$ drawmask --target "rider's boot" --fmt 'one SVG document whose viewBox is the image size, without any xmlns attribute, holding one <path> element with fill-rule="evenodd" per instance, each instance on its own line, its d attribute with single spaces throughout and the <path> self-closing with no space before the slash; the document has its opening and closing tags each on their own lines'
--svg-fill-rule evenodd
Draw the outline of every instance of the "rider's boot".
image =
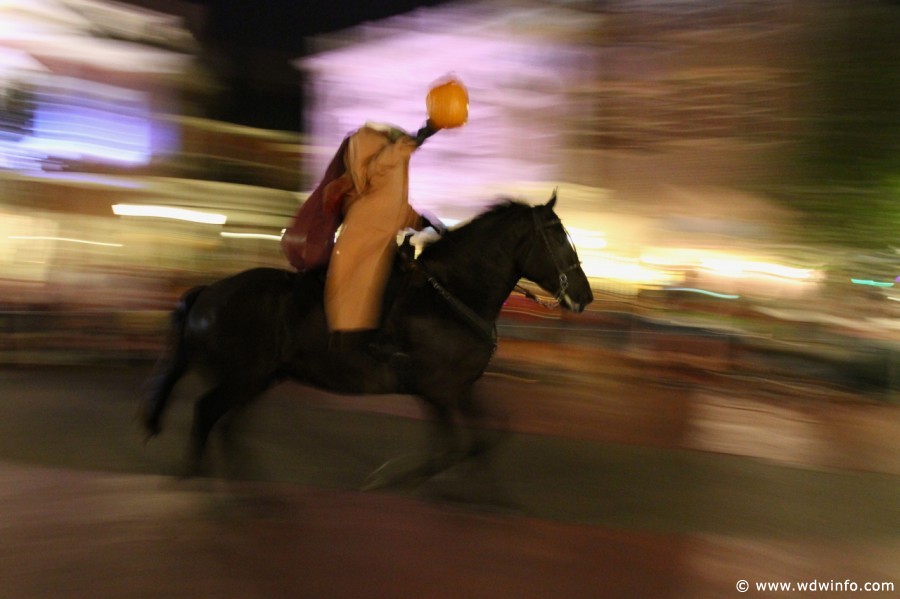
<svg viewBox="0 0 900 599">
<path fill-rule="evenodd" d="M 409 356 L 401 352 L 375 330 L 361 330 L 359 331 L 337 331 L 330 334 L 328 350 L 329 360 L 335 370 L 335 375 L 341 387 L 348 391 L 379 393 L 402 391 L 408 384 L 408 366 Z"/>
</svg>

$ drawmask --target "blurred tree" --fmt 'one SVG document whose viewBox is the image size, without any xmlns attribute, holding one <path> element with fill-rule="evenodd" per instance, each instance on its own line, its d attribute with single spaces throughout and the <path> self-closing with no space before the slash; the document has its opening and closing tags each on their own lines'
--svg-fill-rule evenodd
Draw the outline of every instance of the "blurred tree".
<svg viewBox="0 0 900 599">
<path fill-rule="evenodd" d="M 785 199 L 809 216 L 806 231 L 814 240 L 868 248 L 880 248 L 896 244 L 900 227 L 900 44 L 896 33 L 900 30 L 900 6 L 897 2 L 844 0 L 837 2 L 827 0 L 820 3 L 819 17 L 812 27 L 809 85 L 811 113 L 800 146 L 798 184 Z"/>
</svg>

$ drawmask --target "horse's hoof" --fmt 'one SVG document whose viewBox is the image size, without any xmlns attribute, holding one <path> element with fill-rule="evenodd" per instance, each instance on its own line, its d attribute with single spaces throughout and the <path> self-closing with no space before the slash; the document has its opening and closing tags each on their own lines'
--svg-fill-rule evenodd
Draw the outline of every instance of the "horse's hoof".
<svg viewBox="0 0 900 599">
<path fill-rule="evenodd" d="M 402 488 L 411 489 L 420 485 L 428 478 L 423 473 L 423 465 L 413 455 L 397 457 L 387 461 L 371 473 L 363 483 L 362 490 L 367 491 Z"/>
<path fill-rule="evenodd" d="M 159 435 L 162 431 L 162 426 L 158 419 L 156 419 L 149 415 L 139 414 L 137 425 L 144 434 L 144 443 L 146 444 L 153 438 Z"/>
<path fill-rule="evenodd" d="M 403 488 L 409 488 L 417 485 L 407 477 L 387 477 L 378 475 L 373 473 L 365 481 L 361 488 L 364 491 L 374 491 Z"/>
<path fill-rule="evenodd" d="M 429 479 L 423 489 L 425 496 L 437 501 L 444 502 L 479 511 L 509 515 L 523 514 L 525 510 L 509 494 L 500 482 L 492 468 L 467 461 L 463 461 Z"/>
</svg>

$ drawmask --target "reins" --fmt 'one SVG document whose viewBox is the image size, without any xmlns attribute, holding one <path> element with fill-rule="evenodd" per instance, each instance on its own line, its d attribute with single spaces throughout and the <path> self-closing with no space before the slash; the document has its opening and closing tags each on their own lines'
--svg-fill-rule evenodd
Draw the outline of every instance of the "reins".
<svg viewBox="0 0 900 599">
<path fill-rule="evenodd" d="M 520 284 L 516 284 L 514 291 L 521 293 L 526 298 L 545 308 L 553 309 L 558 307 L 560 304 L 559 300 L 547 301 L 542 299 L 532 292 Z"/>
<path fill-rule="evenodd" d="M 431 285 L 460 317 L 487 342 L 491 344 L 492 349 L 492 353 L 496 351 L 497 345 L 497 330 L 496 323 L 491 323 L 482 318 L 440 284 L 437 280 L 420 265 L 418 265 L 419 270 L 421 271 Z"/>
<path fill-rule="evenodd" d="M 419 261 L 401 252 L 400 254 L 409 270 L 419 272 L 465 323 L 485 341 L 491 345 L 493 354 L 497 348 L 497 332 L 496 323 L 492 323 L 481 317 L 444 287 L 434 276 L 429 273 Z"/>
</svg>

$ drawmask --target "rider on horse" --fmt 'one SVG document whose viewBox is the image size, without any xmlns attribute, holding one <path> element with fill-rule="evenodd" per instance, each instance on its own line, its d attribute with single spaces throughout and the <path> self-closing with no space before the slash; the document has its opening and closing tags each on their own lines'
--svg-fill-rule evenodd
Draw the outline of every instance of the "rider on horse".
<svg viewBox="0 0 900 599">
<path fill-rule="evenodd" d="M 341 148 L 344 171 L 335 181 L 322 181 L 328 185 L 325 193 L 340 203 L 343 227 L 332 252 L 325 283 L 325 309 L 329 332 L 329 354 L 332 364 L 348 375 L 356 374 L 374 376 L 390 372 L 389 364 L 397 353 L 397 349 L 385 349 L 384 341 L 377 338 L 381 314 L 383 293 L 397 250 L 396 235 L 402 229 L 444 228 L 436 219 L 418 214 L 408 203 L 409 163 L 412 154 L 429 137 L 441 129 L 460 126 L 467 120 L 468 99 L 465 87 L 454 78 L 432 88 L 427 97 L 428 121 L 414 136 L 392 126 L 368 123 L 348 136 Z"/>
</svg>

